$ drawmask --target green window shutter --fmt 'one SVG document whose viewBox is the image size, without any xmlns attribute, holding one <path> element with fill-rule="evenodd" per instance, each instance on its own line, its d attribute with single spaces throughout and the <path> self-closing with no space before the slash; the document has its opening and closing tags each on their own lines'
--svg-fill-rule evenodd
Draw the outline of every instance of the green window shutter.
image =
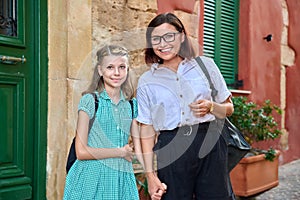
<svg viewBox="0 0 300 200">
<path fill-rule="evenodd" d="M 204 26 L 203 49 L 204 55 L 213 58 L 216 63 L 220 69 L 221 72 L 224 77 L 226 82 L 229 86 L 234 84 L 237 82 L 238 64 L 238 10 L 239 6 L 238 1 L 232 0 L 204 0 Z"/>
</svg>

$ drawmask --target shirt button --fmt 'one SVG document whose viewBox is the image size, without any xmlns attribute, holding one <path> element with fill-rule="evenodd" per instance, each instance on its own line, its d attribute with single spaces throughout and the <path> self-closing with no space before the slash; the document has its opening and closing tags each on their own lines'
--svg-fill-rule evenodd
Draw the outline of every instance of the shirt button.
<svg viewBox="0 0 300 200">
<path fill-rule="evenodd" d="M 180 94 L 179 96 L 182 98 L 184 96 Z"/>
<path fill-rule="evenodd" d="M 176 78 L 176 81 L 179 81 L 179 78 Z"/>
<path fill-rule="evenodd" d="M 182 112 L 182 115 L 184 115 L 184 112 Z"/>
<path fill-rule="evenodd" d="M 118 110 L 116 107 L 115 109 L 116 113 Z"/>
<path fill-rule="evenodd" d="M 119 126 L 117 126 L 117 130 L 119 130 Z"/>
</svg>

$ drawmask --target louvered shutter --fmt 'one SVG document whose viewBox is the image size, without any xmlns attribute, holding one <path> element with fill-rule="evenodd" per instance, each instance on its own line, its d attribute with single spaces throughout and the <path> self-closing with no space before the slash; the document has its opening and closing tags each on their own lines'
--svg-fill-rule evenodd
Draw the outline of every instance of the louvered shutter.
<svg viewBox="0 0 300 200">
<path fill-rule="evenodd" d="M 238 1 L 232 0 L 204 0 L 204 28 L 203 49 L 204 55 L 213 58 L 220 70 L 225 79 L 226 83 L 230 86 L 236 82 L 238 65 L 238 6 L 239 8 Z"/>
</svg>

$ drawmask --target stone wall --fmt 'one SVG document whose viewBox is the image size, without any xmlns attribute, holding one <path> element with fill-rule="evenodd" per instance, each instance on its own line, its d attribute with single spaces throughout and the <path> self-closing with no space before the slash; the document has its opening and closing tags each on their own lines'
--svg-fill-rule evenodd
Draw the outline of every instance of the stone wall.
<svg viewBox="0 0 300 200">
<path fill-rule="evenodd" d="M 74 101 L 77 98 L 78 88 L 74 89 L 74 85 L 79 81 L 77 77 L 80 72 L 82 61 L 87 60 L 88 54 L 92 49 L 91 34 L 91 7 L 92 3 L 90 0 L 70 1 L 50 0 L 48 3 L 48 33 L 49 43 L 48 50 L 49 54 L 48 79 L 48 117 L 47 172 L 47 200 L 53 200 L 62 199 L 66 173 L 65 170 L 67 152 L 71 141 L 75 134 L 76 114 L 71 110 L 75 110 Z"/>
</svg>

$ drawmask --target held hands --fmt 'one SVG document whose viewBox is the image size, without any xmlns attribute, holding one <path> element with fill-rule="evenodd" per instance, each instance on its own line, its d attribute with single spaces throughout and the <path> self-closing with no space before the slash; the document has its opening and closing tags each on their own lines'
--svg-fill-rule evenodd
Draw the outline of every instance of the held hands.
<svg viewBox="0 0 300 200">
<path fill-rule="evenodd" d="M 132 147 L 128 144 L 126 144 L 126 145 L 120 148 L 121 152 L 121 157 L 122 157 L 127 160 L 127 161 L 132 162 L 133 156 L 134 155 L 133 151 L 133 147 Z"/>
<path fill-rule="evenodd" d="M 154 172 L 149 172 L 151 173 L 147 173 L 148 189 L 150 195 L 152 200 L 160 200 L 165 192 L 166 192 L 167 188 L 166 184 L 162 183 L 161 182 L 158 178 Z"/>
<path fill-rule="evenodd" d="M 197 100 L 194 102 L 193 102 L 189 105 L 194 115 L 194 116 L 198 117 L 202 117 L 207 114 L 212 112 L 213 110 L 213 102 L 209 100 L 201 99 L 203 100 Z"/>
<path fill-rule="evenodd" d="M 163 194 L 166 192 L 167 186 L 166 184 L 162 183 L 162 185 L 164 189 L 160 189 L 152 195 L 151 194 L 151 199 L 154 200 L 160 200 L 161 199 Z"/>
</svg>

